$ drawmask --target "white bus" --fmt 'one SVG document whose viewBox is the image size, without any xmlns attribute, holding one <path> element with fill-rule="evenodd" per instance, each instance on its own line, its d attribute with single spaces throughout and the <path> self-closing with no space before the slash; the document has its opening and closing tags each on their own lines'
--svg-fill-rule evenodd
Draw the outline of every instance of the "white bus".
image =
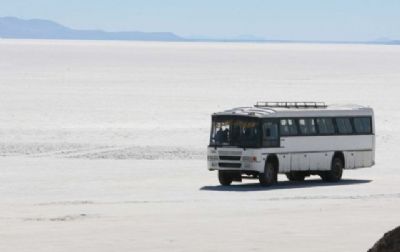
<svg viewBox="0 0 400 252">
<path fill-rule="evenodd" d="M 240 107 L 212 114 L 212 120 L 211 135 L 207 153 L 208 169 L 212 171 L 217 170 L 220 185 L 229 185 L 234 181 L 240 181 L 244 178 L 258 178 L 262 186 L 268 186 L 277 182 L 278 173 L 285 174 L 290 181 L 302 181 L 309 175 L 319 175 L 325 182 L 336 182 L 341 180 L 343 169 L 351 169 L 374 166 L 375 160 L 374 114 L 372 108 L 355 105 L 339 106 L 328 106 L 320 102 L 259 102 L 253 107 Z"/>
</svg>

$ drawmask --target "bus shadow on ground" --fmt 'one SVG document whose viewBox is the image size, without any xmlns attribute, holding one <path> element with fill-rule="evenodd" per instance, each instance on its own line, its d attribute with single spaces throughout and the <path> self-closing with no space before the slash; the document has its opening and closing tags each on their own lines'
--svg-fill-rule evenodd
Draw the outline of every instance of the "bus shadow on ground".
<svg viewBox="0 0 400 252">
<path fill-rule="evenodd" d="M 229 186 L 216 185 L 214 186 L 204 186 L 200 188 L 200 190 L 209 191 L 228 191 L 236 192 L 259 191 L 264 191 L 286 189 L 297 189 L 301 188 L 324 187 L 330 187 L 352 185 L 369 183 L 373 180 L 355 179 L 343 179 L 339 182 L 332 183 L 328 182 L 324 182 L 321 180 L 316 179 L 312 180 L 306 180 L 302 182 L 281 181 L 274 185 L 269 187 L 263 187 L 258 183 L 253 183 L 233 184 Z"/>
</svg>

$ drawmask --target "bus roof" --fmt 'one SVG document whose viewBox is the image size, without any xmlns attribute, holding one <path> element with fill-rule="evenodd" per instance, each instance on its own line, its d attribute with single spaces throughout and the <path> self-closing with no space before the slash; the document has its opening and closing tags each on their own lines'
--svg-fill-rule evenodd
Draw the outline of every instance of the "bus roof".
<svg viewBox="0 0 400 252">
<path fill-rule="evenodd" d="M 325 105 L 309 106 L 281 106 L 283 105 L 275 106 L 262 106 L 258 105 L 259 103 L 252 107 L 240 107 L 227 110 L 220 112 L 214 113 L 213 116 L 242 116 L 262 118 L 277 117 L 305 117 L 344 116 L 373 116 L 373 108 L 357 105 Z"/>
</svg>

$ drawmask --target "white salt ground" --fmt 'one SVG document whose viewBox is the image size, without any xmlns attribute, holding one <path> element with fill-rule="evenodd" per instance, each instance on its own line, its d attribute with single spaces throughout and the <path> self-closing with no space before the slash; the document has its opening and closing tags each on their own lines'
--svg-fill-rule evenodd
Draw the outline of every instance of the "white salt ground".
<svg viewBox="0 0 400 252">
<path fill-rule="evenodd" d="M 376 45 L 243 44 L 195 43 L 161 43 L 0 40 L 0 47 L 0 204 L 0 251 L 250 251 L 366 251 L 387 231 L 400 224 L 400 171 L 396 163 L 399 150 L 400 97 L 400 47 Z M 267 189 L 259 187 L 255 180 L 225 188 L 218 185 L 215 173 L 206 171 L 205 151 L 212 112 L 235 106 L 251 105 L 257 100 L 316 100 L 331 103 L 358 103 L 375 108 L 377 136 L 376 167 L 345 172 L 343 182 L 336 184 L 324 184 L 315 176 L 303 183 L 290 183 L 281 175 L 279 185 Z"/>
</svg>

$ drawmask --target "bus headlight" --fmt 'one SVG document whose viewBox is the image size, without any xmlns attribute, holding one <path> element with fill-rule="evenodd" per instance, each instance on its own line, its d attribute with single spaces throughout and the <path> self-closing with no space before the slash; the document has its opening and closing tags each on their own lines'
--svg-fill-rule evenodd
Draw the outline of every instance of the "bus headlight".
<svg viewBox="0 0 400 252">
<path fill-rule="evenodd" d="M 243 162 L 257 162 L 257 157 L 255 156 L 243 156 L 242 159 Z"/>
<path fill-rule="evenodd" d="M 217 156 L 207 156 L 207 160 L 210 161 L 218 161 L 219 159 L 219 157 Z"/>
</svg>

